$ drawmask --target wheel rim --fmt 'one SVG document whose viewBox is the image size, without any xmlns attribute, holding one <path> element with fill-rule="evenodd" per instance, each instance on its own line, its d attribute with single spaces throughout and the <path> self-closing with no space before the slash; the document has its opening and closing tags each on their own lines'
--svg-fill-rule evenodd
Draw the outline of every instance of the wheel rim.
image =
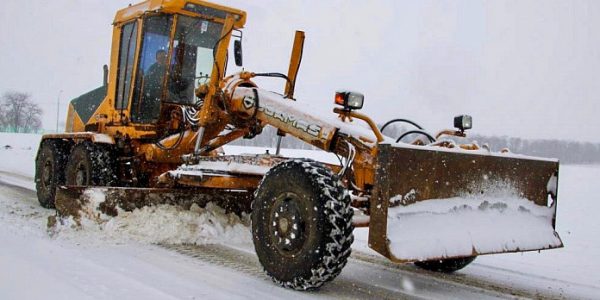
<svg viewBox="0 0 600 300">
<path fill-rule="evenodd" d="M 293 193 L 284 193 L 276 198 L 269 220 L 271 237 L 272 243 L 281 254 L 287 256 L 293 256 L 302 250 L 306 240 L 306 220 L 304 207 L 299 196 Z"/>
<path fill-rule="evenodd" d="M 87 169 L 83 163 L 79 163 L 77 166 L 75 174 L 75 184 L 79 186 L 83 186 L 88 185 L 88 180 Z"/>
<path fill-rule="evenodd" d="M 52 161 L 48 159 L 44 163 L 44 165 L 42 171 L 42 179 L 41 181 L 45 189 L 51 186 L 52 182 L 53 170 Z"/>
</svg>

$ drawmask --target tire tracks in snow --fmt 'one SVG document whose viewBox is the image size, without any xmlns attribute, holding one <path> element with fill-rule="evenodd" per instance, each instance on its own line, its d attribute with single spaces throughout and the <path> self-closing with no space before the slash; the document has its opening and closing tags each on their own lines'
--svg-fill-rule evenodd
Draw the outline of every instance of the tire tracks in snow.
<svg viewBox="0 0 600 300">
<path fill-rule="evenodd" d="M 354 299 L 375 298 L 388 299 L 409 298 L 413 299 L 452 298 L 515 298 L 552 299 L 571 298 L 567 295 L 521 289 L 493 282 L 492 280 L 459 274 L 443 274 L 421 270 L 409 265 L 396 264 L 379 257 L 354 250 L 347 265 L 341 275 L 332 282 L 328 283 L 317 292 L 307 292 L 314 296 L 322 295 Z M 159 245 L 162 247 L 193 258 L 239 271 L 248 275 L 270 281 L 255 255 L 252 251 L 240 250 L 224 245 Z M 24 179 L 19 175 L 0 171 L 0 186 L 4 187 L 15 193 L 35 202 L 36 192 L 10 180 L 13 175 L 20 180 Z M 519 274 L 524 277 L 536 277 L 535 275 Z M 511 270 L 502 269 L 498 271 L 511 273 Z M 551 281 L 560 281 L 555 278 Z"/>
<path fill-rule="evenodd" d="M 508 294 L 493 290 L 489 290 L 460 283 L 455 283 L 431 278 L 421 273 L 417 279 L 412 271 L 406 272 L 380 265 L 362 257 L 362 253 L 352 257 L 340 276 L 325 285 L 317 291 L 309 292 L 312 296 L 320 296 L 350 299 L 451 299 L 467 299 L 540 298 L 521 295 Z M 225 245 L 212 244 L 206 245 L 167 245 L 163 244 L 162 247 L 199 260 L 220 266 L 227 267 L 254 277 L 262 278 L 267 281 L 271 281 L 264 272 L 255 254 L 250 251 L 236 249 Z"/>
<path fill-rule="evenodd" d="M 424 280 L 436 281 L 444 284 L 462 286 L 479 289 L 495 294 L 499 294 L 507 298 L 532 299 L 567 299 L 563 296 L 530 291 L 500 284 L 491 281 L 457 273 L 449 274 L 422 270 L 411 264 L 400 264 L 394 263 L 383 258 L 368 254 L 358 251 L 354 251 L 351 257 L 359 261 L 370 263 L 394 270 L 400 274 L 409 274 L 410 276 L 423 278 Z M 510 272 L 510 270 L 502 269 L 505 272 Z"/>
<path fill-rule="evenodd" d="M 0 170 L 0 185 L 14 190 L 20 193 L 25 196 L 30 197 L 37 197 L 35 189 L 29 188 L 25 186 L 21 185 L 21 183 L 28 182 L 34 182 L 34 179 L 26 176 L 21 175 L 3 171 Z"/>
<path fill-rule="evenodd" d="M 220 266 L 227 267 L 254 277 L 262 278 L 266 281 L 271 281 L 269 277 L 264 273 L 261 265 L 253 253 L 239 250 L 223 245 L 214 244 L 202 245 L 170 245 L 162 244 L 161 247 L 177 252 L 184 255 Z M 347 299 L 363 299 L 367 298 L 390 299 L 407 298 L 407 295 L 399 295 L 395 292 L 361 283 L 346 281 L 338 278 L 318 291 L 312 292 L 303 292 L 318 296 L 332 296 Z"/>
</svg>

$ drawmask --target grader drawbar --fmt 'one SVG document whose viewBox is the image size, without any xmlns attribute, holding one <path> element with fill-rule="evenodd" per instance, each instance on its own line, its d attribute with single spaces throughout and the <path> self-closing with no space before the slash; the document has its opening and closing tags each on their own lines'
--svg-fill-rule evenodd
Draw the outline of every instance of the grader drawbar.
<svg viewBox="0 0 600 300">
<path fill-rule="evenodd" d="M 393 120 L 418 126 L 396 139 L 386 136 L 369 117 L 357 112 L 363 107 L 364 95 L 350 91 L 335 92 L 333 115 L 320 115 L 305 103 L 294 100 L 294 91 L 303 51 L 304 32 L 296 32 L 288 74 L 241 72 L 225 75 L 229 43 L 233 37 L 235 63 L 241 67 L 241 31 L 246 19 L 246 12 L 198 0 L 151 0 L 120 10 L 115 17 L 111 63 L 104 87 L 73 100 L 69 110 L 66 133 L 43 136 L 36 162 L 36 183 L 40 204 L 57 209 L 57 217 L 83 218 L 89 208 L 112 216 L 149 205 L 177 205 L 185 208 L 214 202 L 232 212 L 251 214 L 253 243 L 258 257 L 267 274 L 282 286 L 302 290 L 318 288 L 340 274 L 350 255 L 354 227 L 368 227 L 368 246 L 394 262 L 413 262 L 423 269 L 451 272 L 464 268 L 478 255 L 539 250 L 563 247 L 554 229 L 557 205 L 558 161 L 517 155 L 504 151 L 495 154 L 486 146 L 462 142 L 473 122 L 468 115 L 454 118 L 456 130 L 445 130 L 434 136 L 424 131 L 414 122 L 402 119 Z M 278 130 L 276 152 L 257 155 L 228 155 L 221 147 L 241 138 L 253 139 L 266 125 Z M 279 155 L 283 137 L 297 139 L 339 157 L 339 165 L 308 159 L 289 158 Z M 284 94 L 262 90 L 255 81 L 259 78 L 284 78 L 286 83 Z"/>
</svg>

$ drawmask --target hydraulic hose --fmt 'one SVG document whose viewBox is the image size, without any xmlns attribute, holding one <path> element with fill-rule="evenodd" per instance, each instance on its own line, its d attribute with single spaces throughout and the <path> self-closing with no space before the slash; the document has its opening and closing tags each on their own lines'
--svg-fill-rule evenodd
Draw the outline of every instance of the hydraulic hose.
<svg viewBox="0 0 600 300">
<path fill-rule="evenodd" d="M 432 143 L 436 141 L 436 139 L 428 133 L 422 130 L 412 130 L 404 133 L 396 140 L 396 143 L 400 142 L 402 139 L 403 138 L 410 134 L 421 134 L 427 137 L 430 141 Z"/>
<path fill-rule="evenodd" d="M 384 129 L 388 126 L 394 123 L 402 122 L 410 124 L 414 126 L 420 130 L 423 130 L 423 127 L 412 121 L 407 119 L 393 119 L 384 124 L 380 129 L 380 130 L 383 134 Z"/>
</svg>

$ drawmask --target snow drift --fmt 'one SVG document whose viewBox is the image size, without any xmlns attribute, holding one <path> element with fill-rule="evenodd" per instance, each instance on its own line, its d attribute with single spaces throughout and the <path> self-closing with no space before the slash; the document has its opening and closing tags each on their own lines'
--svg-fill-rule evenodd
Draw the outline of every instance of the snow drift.
<svg viewBox="0 0 600 300">
<path fill-rule="evenodd" d="M 79 237 L 85 235 L 96 238 L 121 242 L 135 241 L 143 243 L 158 244 L 213 244 L 217 243 L 238 244 L 244 244 L 251 243 L 250 220 L 249 215 L 238 216 L 232 213 L 226 213 L 224 209 L 212 203 L 202 208 L 194 203 L 188 211 L 178 206 L 164 205 L 148 206 L 128 212 L 120 209 L 117 217 L 109 216 L 101 212 L 98 207 L 105 199 L 104 193 L 96 189 L 85 191 L 84 197 L 88 200 L 80 213 L 80 218 L 76 219 L 71 216 L 66 218 L 60 218 L 53 222 L 49 222 L 49 233 L 53 236 L 59 238 Z"/>
</svg>

